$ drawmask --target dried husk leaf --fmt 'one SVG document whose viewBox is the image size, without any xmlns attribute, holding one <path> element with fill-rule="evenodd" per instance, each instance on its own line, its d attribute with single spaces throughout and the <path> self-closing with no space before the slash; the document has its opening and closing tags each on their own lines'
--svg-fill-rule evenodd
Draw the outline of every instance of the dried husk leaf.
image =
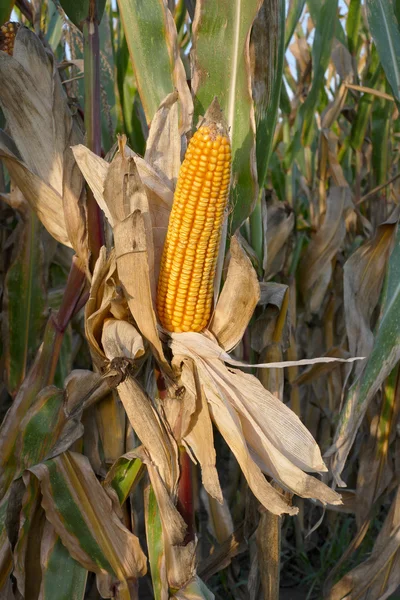
<svg viewBox="0 0 400 600">
<path fill-rule="evenodd" d="M 235 347 L 242 338 L 260 297 L 260 292 L 256 272 L 237 239 L 234 235 L 231 239 L 230 252 L 231 256 L 226 280 L 214 312 L 209 328 L 218 341 L 220 346 L 228 351 Z"/>
<path fill-rule="evenodd" d="M 197 370 L 193 371 L 194 379 L 187 377 L 185 379 L 185 386 L 187 393 L 192 395 L 195 399 L 196 407 L 191 419 L 189 430 L 185 435 L 183 440 L 200 464 L 202 481 L 204 487 L 208 494 L 217 500 L 222 504 L 223 498 L 216 466 L 216 455 L 214 443 L 213 429 L 206 398 L 198 377 Z M 187 359 L 183 357 L 174 357 L 176 361 L 182 361 L 184 370 Z"/>
<path fill-rule="evenodd" d="M 171 189 L 175 189 L 181 162 L 181 137 L 179 133 L 178 123 L 179 115 L 178 93 L 175 91 L 167 96 L 161 104 L 152 121 L 146 146 L 146 150 L 144 158 L 147 163 L 150 164 L 159 176 Z"/>
<path fill-rule="evenodd" d="M 134 360 L 144 355 L 145 351 L 142 337 L 133 325 L 127 322 L 114 319 L 105 319 L 102 334 L 102 344 L 106 357 L 123 357 Z"/>
<path fill-rule="evenodd" d="M 199 371 L 203 388 L 209 404 L 209 408 L 213 419 L 225 440 L 234 454 L 249 485 L 253 493 L 259 501 L 273 513 L 279 515 L 285 513 L 292 514 L 296 514 L 299 510 L 288 505 L 284 498 L 279 495 L 263 476 L 260 469 L 252 459 L 246 442 L 239 417 L 229 401 L 222 397 L 210 378 L 200 370 Z"/>
<path fill-rule="evenodd" d="M 89 570 L 98 573 L 109 573 L 115 575 L 123 585 L 127 580 L 146 574 L 146 558 L 140 547 L 138 538 L 125 528 L 113 510 L 111 500 L 97 479 L 87 458 L 79 454 L 68 452 L 52 460 L 32 467 L 30 471 L 39 479 L 43 497 L 42 504 L 48 519 L 73 557 Z M 93 560 L 93 550 L 96 556 Z"/>
<path fill-rule="evenodd" d="M 345 222 L 345 215 L 351 208 L 350 190 L 346 187 L 331 187 L 327 202 L 327 210 L 323 223 L 311 241 L 304 256 L 301 261 L 300 274 L 300 288 L 311 313 L 317 313 L 320 308 L 332 275 L 332 266 L 331 262 L 341 246 L 346 233 Z"/>
<path fill-rule="evenodd" d="M 207 527 L 212 536 L 216 539 L 219 544 L 224 543 L 232 535 L 234 530 L 232 517 L 227 502 L 223 498 L 223 502 L 216 502 L 215 498 L 208 495 L 204 489 L 202 489 L 200 495 L 207 512 L 208 518 Z"/>
<path fill-rule="evenodd" d="M 125 146 L 124 150 L 126 158 L 133 157 L 140 177 L 146 190 L 151 218 L 154 252 L 154 280 L 158 281 L 160 263 L 173 200 L 173 189 L 165 179 L 161 179 L 151 165 Z M 113 227 L 114 221 L 103 196 L 103 190 L 110 164 L 94 154 L 85 146 L 79 145 L 72 148 L 75 158 L 98 203 Z M 171 111 L 169 111 L 166 118 L 165 128 L 170 129 L 169 122 Z M 155 139 L 161 132 L 156 129 L 154 133 Z M 156 121 L 155 125 L 164 123 Z"/>
<path fill-rule="evenodd" d="M 158 336 L 156 316 L 153 308 L 149 266 L 147 254 L 147 245 L 145 221 L 139 208 L 123 221 L 116 224 L 114 228 L 115 248 L 118 273 L 131 313 L 136 322 L 141 333 L 149 342 L 157 361 L 161 363 L 165 371 L 169 372 L 169 367 L 164 357 L 162 346 Z"/>
<path fill-rule="evenodd" d="M 102 378 L 101 374 L 86 370 L 75 369 L 68 375 L 64 381 L 64 410 L 67 416 L 74 414 L 78 414 L 90 406 L 96 403 L 107 395 L 110 390 L 107 380 Z"/>
<path fill-rule="evenodd" d="M 101 369 L 104 365 L 106 357 L 101 344 L 101 338 L 105 319 L 110 317 L 112 302 L 117 295 L 116 287 L 118 280 L 116 269 L 116 263 L 114 250 L 108 255 L 105 247 L 102 247 L 95 265 L 93 273 L 89 298 L 86 304 L 85 311 L 85 332 L 89 345 L 93 361 L 97 368 Z"/>
<path fill-rule="evenodd" d="M 252 476 L 247 472 L 251 459 L 248 453 L 247 463 L 243 457 L 243 450 L 240 446 L 240 438 L 245 448 L 245 456 L 250 447 L 258 464 L 287 488 L 300 495 L 319 499 L 322 503 L 336 504 L 340 503 L 340 496 L 316 479 L 306 475 L 301 471 L 318 472 L 327 470 L 316 442 L 295 414 L 266 389 L 261 384 L 254 376 L 226 367 L 222 361 L 230 358 L 225 352 L 222 357 L 219 347 L 210 339 L 206 339 L 204 335 L 184 334 L 173 334 L 171 346 L 173 353 L 192 357 L 198 369 L 201 382 L 215 422 L 235 455 L 246 477 Z M 267 503 L 263 505 L 276 515 L 285 512 L 279 505 Z M 264 503 L 257 483 L 248 481 L 257 497 Z M 277 491 L 269 491 L 269 501 L 277 496 Z"/>
<path fill-rule="evenodd" d="M 195 367 L 193 361 L 183 358 L 175 357 L 173 363 L 180 374 L 178 382 L 169 386 L 167 396 L 161 400 L 165 417 L 177 442 L 180 444 L 182 440 L 190 428 L 191 424 L 192 416 L 196 409 L 196 398 Z"/>
<path fill-rule="evenodd" d="M 89 249 L 87 225 L 86 204 L 86 192 L 84 179 L 75 160 L 70 147 L 68 147 L 64 153 L 63 186 L 62 193 L 63 207 L 63 211 L 66 229 L 71 245 L 84 264 L 89 274 Z"/>
<path fill-rule="evenodd" d="M 157 469 L 162 479 L 170 493 L 174 495 L 179 475 L 178 454 L 176 442 L 166 429 L 151 400 L 136 381 L 129 376 L 120 383 L 117 389 L 131 425 L 150 456 L 153 464 Z M 126 356 L 128 349 L 125 339 L 121 339 L 121 345 L 116 338 L 112 343 L 108 341 L 104 347 L 104 341 L 107 335 L 106 330 L 103 334 L 103 344 L 108 360 Z"/>
<path fill-rule="evenodd" d="M 85 146 L 80 144 L 72 147 L 71 149 L 77 164 L 79 168 L 90 188 L 99 206 L 103 211 L 110 225 L 113 226 L 114 222 L 103 195 L 104 185 L 107 176 L 109 165 L 106 161 L 94 153 Z"/>
</svg>

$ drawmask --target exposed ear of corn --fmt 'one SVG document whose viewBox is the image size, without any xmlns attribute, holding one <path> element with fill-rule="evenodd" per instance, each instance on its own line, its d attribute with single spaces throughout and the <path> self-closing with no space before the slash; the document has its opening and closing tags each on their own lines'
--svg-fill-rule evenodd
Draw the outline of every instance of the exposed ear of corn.
<svg viewBox="0 0 400 600">
<path fill-rule="evenodd" d="M 202 331 L 207 325 L 211 314 L 213 295 L 213 286 L 224 214 L 227 204 L 229 190 L 231 166 L 231 153 L 229 136 L 219 108 L 213 103 L 200 126 L 190 141 L 185 157 L 180 169 L 161 265 L 157 296 L 157 309 L 161 323 L 167 330 L 175 332 L 190 331 Z"/>
<path fill-rule="evenodd" d="M 20 25 L 15 22 L 7 22 L 0 27 L 0 51 L 3 51 L 10 55 L 14 54 L 13 53 L 14 45 L 16 34 Z"/>
</svg>

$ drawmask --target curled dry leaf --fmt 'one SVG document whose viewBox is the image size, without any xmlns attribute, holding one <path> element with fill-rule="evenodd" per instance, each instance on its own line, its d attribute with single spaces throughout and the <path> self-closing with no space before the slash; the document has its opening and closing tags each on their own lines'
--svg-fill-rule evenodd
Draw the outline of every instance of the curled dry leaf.
<svg viewBox="0 0 400 600">
<path fill-rule="evenodd" d="M 311 241 L 301 261 L 300 274 L 301 291 L 312 313 L 318 312 L 320 308 L 332 275 L 332 261 L 342 244 L 346 232 L 344 219 L 346 214 L 352 207 L 349 188 L 339 187 L 331 187 L 327 202 L 327 210 L 322 225 Z"/>
<path fill-rule="evenodd" d="M 260 297 L 260 291 L 256 273 L 235 235 L 231 238 L 230 253 L 230 261 L 226 280 L 216 306 L 209 328 L 218 341 L 220 346 L 228 351 L 232 350 L 241 340 Z"/>
<path fill-rule="evenodd" d="M 106 357 L 101 344 L 101 338 L 105 319 L 110 317 L 112 302 L 117 295 L 116 289 L 118 281 L 116 266 L 115 254 L 113 250 L 108 257 L 106 247 L 102 247 L 97 261 L 93 273 L 89 298 L 86 304 L 85 311 L 85 331 L 94 364 L 99 369 L 103 368 Z"/>
</svg>

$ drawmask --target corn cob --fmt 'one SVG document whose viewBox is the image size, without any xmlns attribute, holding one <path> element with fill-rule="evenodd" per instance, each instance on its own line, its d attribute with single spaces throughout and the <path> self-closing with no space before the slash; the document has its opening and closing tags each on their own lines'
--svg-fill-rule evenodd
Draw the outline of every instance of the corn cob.
<svg viewBox="0 0 400 600">
<path fill-rule="evenodd" d="M 13 53 L 15 39 L 19 26 L 19 24 L 15 22 L 8 22 L 0 27 L 0 50 L 12 55 Z"/>
<path fill-rule="evenodd" d="M 223 123 L 208 119 L 207 113 L 203 123 L 192 137 L 180 170 L 171 213 L 161 265 L 157 297 L 157 310 L 162 325 L 169 331 L 175 332 L 190 331 L 201 331 L 206 327 L 210 318 L 213 298 L 213 287 L 221 233 L 229 191 L 231 160 L 230 142 L 226 127 Z M 215 114 L 210 108 L 208 113 Z"/>
</svg>

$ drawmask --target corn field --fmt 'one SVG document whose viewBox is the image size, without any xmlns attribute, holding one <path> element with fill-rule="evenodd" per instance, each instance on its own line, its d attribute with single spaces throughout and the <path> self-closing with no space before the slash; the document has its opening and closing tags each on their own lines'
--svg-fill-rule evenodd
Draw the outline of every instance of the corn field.
<svg viewBox="0 0 400 600">
<path fill-rule="evenodd" d="M 0 376 L 0 600 L 248 600 L 379 600 L 400 598 L 400 205 L 400 1 L 390 0 L 0 0 Z"/>
</svg>

